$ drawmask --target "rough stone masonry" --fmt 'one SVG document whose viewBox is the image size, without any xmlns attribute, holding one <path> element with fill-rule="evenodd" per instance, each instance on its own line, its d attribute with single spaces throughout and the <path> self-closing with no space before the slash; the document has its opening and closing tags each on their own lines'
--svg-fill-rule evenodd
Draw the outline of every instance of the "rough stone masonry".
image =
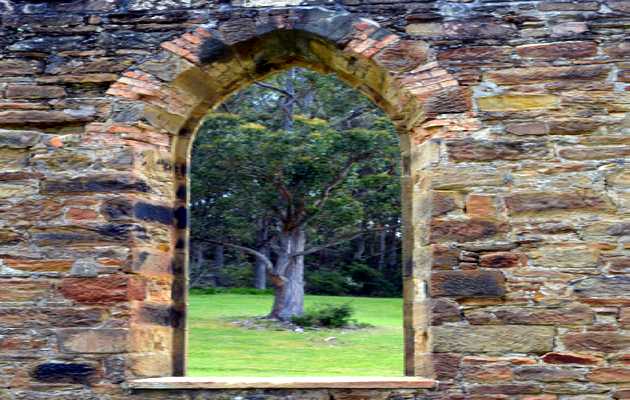
<svg viewBox="0 0 630 400">
<path fill-rule="evenodd" d="M 280 1 L 166 0 L 1 0 L 0 69 L 0 400 L 243 399 L 482 399 L 569 400 L 630 399 L 630 173 L 625 163 L 630 156 L 630 1 L 622 0 L 403 0 Z M 400 129 L 403 171 L 406 373 L 437 379 L 435 389 L 326 390 L 130 390 L 127 383 L 135 378 L 176 375 L 185 373 L 188 151 L 197 125 L 207 111 L 246 84 L 296 64 L 338 75 L 381 105 Z"/>
</svg>

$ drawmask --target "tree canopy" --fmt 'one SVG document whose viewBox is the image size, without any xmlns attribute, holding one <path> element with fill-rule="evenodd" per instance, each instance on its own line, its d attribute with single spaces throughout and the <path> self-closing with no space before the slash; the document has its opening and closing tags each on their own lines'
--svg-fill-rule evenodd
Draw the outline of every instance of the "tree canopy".
<svg viewBox="0 0 630 400">
<path fill-rule="evenodd" d="M 319 74 L 303 69 L 294 69 L 251 86 L 237 94 L 206 119 L 199 131 L 192 153 L 191 199 L 192 221 L 191 239 L 193 247 L 201 248 L 201 259 L 207 249 L 219 246 L 221 254 L 227 247 L 238 251 L 226 253 L 232 264 L 245 265 L 251 262 L 258 265 L 257 282 L 269 273 L 276 286 L 286 280 L 298 279 L 303 287 L 303 272 L 293 276 L 290 270 L 303 268 L 306 255 L 307 287 L 310 274 L 315 281 L 326 281 L 327 275 L 343 283 L 336 285 L 350 290 L 355 283 L 351 274 L 377 272 L 385 288 L 388 284 L 384 266 L 395 264 L 399 238 L 399 159 L 398 138 L 390 120 L 362 95 L 332 76 Z M 365 252 L 366 240 L 376 238 L 377 257 L 368 257 Z M 196 278 L 207 274 L 210 268 L 204 260 L 197 264 Z M 226 262 L 216 263 L 218 254 L 214 252 L 216 275 Z M 389 294 L 395 293 L 400 285 L 390 283 Z"/>
</svg>

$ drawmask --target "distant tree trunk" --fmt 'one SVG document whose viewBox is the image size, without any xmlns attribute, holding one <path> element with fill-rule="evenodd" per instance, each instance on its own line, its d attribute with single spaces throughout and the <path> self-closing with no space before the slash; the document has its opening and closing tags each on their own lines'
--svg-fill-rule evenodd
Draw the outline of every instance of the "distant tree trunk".
<svg viewBox="0 0 630 400">
<path fill-rule="evenodd" d="M 387 265 L 389 269 L 395 269 L 398 265 L 398 238 L 396 228 L 391 231 L 388 253 L 388 258 Z"/>
<path fill-rule="evenodd" d="M 285 81 L 285 86 L 284 90 L 290 95 L 285 97 L 282 101 L 282 106 L 284 111 L 283 126 L 284 130 L 289 131 L 293 129 L 294 110 L 295 100 L 295 89 L 294 85 L 295 73 L 295 69 L 291 69 L 288 74 L 287 78 Z"/>
<path fill-rule="evenodd" d="M 224 250 L 224 246 L 220 244 L 214 245 L 213 251 L 212 270 L 213 282 L 214 286 L 219 286 L 221 282 L 220 276 L 225 262 Z"/>
<path fill-rule="evenodd" d="M 303 314 L 304 310 L 304 255 L 292 256 L 292 254 L 304 252 L 306 241 L 306 235 L 304 229 L 299 227 L 289 231 L 280 233 L 279 244 L 280 248 L 275 267 L 276 273 L 284 278 L 282 282 L 274 280 L 275 294 L 273 307 L 269 317 L 285 321 L 289 320 L 294 316 Z"/>
<path fill-rule="evenodd" d="M 260 218 L 257 222 L 257 235 L 256 240 L 257 251 L 264 255 L 268 260 L 270 257 L 270 250 L 268 242 L 269 236 L 269 221 L 264 218 Z M 266 261 L 260 257 L 256 257 L 256 260 L 254 264 L 254 287 L 258 289 L 266 289 L 267 270 Z"/>
<path fill-rule="evenodd" d="M 386 242 L 387 232 L 384 230 L 382 230 L 378 232 L 379 247 L 378 270 L 383 271 L 385 267 L 386 255 L 387 248 L 386 246 Z"/>
<path fill-rule="evenodd" d="M 353 259 L 356 260 L 361 260 L 363 259 L 366 248 L 366 244 L 364 235 L 360 235 L 355 241 L 356 245 L 355 251 L 353 255 Z"/>
<path fill-rule="evenodd" d="M 191 276 L 195 277 L 192 282 L 191 286 L 195 287 L 197 283 L 202 280 L 207 271 L 204 270 L 205 260 L 205 248 L 203 245 L 196 243 L 191 246 L 191 259 L 190 264 Z"/>
</svg>

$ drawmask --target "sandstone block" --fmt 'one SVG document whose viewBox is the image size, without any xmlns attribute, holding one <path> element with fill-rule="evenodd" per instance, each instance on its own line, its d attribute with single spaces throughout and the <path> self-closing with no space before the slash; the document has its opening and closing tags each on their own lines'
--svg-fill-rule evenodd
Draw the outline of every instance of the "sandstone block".
<svg viewBox="0 0 630 400">
<path fill-rule="evenodd" d="M 2 289 L 0 292 L 0 302 L 10 302 L 33 301 L 43 298 L 50 294 L 52 287 L 51 283 L 47 281 L 24 279 L 2 279 Z"/>
<path fill-rule="evenodd" d="M 10 307 L 0 308 L 0 325 L 4 328 L 40 328 L 63 327 L 83 327 L 94 326 L 102 322 L 105 316 L 104 310 L 97 308 L 76 308 L 45 307 L 41 306 L 39 307 Z"/>
<path fill-rule="evenodd" d="M 556 95 L 542 94 L 531 94 L 523 93 L 521 94 L 509 94 L 490 96 L 479 97 L 476 99 L 478 106 L 481 111 L 494 112 L 523 111 L 556 108 L 559 106 L 559 99 Z"/>
<path fill-rule="evenodd" d="M 493 394 L 508 395 L 520 395 L 541 393 L 542 389 L 540 385 L 529 383 L 514 383 L 510 384 L 480 385 L 471 386 L 467 388 L 470 394 L 484 396 Z M 483 399 L 488 397 L 479 397 Z"/>
<path fill-rule="evenodd" d="M 518 380 L 530 380 L 544 382 L 568 382 L 583 379 L 584 374 L 581 370 L 565 369 L 555 367 L 539 366 L 525 366 L 514 369 L 514 374 Z"/>
<path fill-rule="evenodd" d="M 39 142 L 41 138 L 42 134 L 40 132 L 34 131 L 10 130 L 0 129 L 0 147 L 4 147 L 17 149 L 28 148 L 33 146 Z"/>
<path fill-rule="evenodd" d="M 505 293 L 505 278 L 501 272 L 495 271 L 473 271 L 443 271 L 433 272 L 431 276 L 430 289 L 430 293 L 432 297 L 502 297 Z"/>
<path fill-rule="evenodd" d="M 479 324 L 544 325 L 589 325 L 593 323 L 594 319 L 594 313 L 589 307 L 577 304 L 578 305 L 568 305 L 561 307 L 506 307 L 485 309 L 471 310 L 465 312 L 465 318 L 472 324 Z"/>
<path fill-rule="evenodd" d="M 587 354 L 583 354 L 560 352 L 552 352 L 544 355 L 542 359 L 545 363 L 552 364 L 567 364 L 590 365 L 595 365 L 603 363 L 604 359 L 591 355 Z"/>
<path fill-rule="evenodd" d="M 591 371 L 587 376 L 588 379 L 594 382 L 601 383 L 626 383 L 630 382 L 630 368 L 612 367 L 606 368 L 597 368 Z"/>
<path fill-rule="evenodd" d="M 466 199 L 466 205 L 465 209 L 467 215 L 473 218 L 494 219 L 498 216 L 497 201 L 497 197 L 493 195 L 470 194 Z"/>
<path fill-rule="evenodd" d="M 527 257 L 524 253 L 510 252 L 497 252 L 481 255 L 479 264 L 483 268 L 508 268 L 523 267 L 527 265 Z"/>
<path fill-rule="evenodd" d="M 608 277 L 602 276 L 600 277 L 585 278 L 571 284 L 573 291 L 579 298 L 586 299 L 609 299 L 613 302 L 617 301 L 620 302 L 625 300 L 627 303 L 630 299 L 630 277 L 626 276 L 620 276 Z"/>
<path fill-rule="evenodd" d="M 503 69 L 487 72 L 484 76 L 485 79 L 490 80 L 498 84 L 507 84 L 507 85 L 536 83 L 549 81 L 553 82 L 564 79 L 573 81 L 577 80 L 592 81 L 601 81 L 605 80 L 611 70 L 605 66 L 596 65 L 594 66 L 547 67 L 514 68 L 508 69 Z"/>
<path fill-rule="evenodd" d="M 531 44 L 519 46 L 516 49 L 518 55 L 525 58 L 548 59 L 566 58 L 571 59 L 576 59 L 595 56 L 597 52 L 597 46 L 595 42 L 581 41 L 572 41 L 570 42 L 562 42 L 539 44 Z"/>
<path fill-rule="evenodd" d="M 61 352 L 70 353 L 96 354 L 107 353 L 116 353 L 125 352 L 127 349 L 128 331 L 124 329 L 76 329 L 64 329 L 57 331 L 57 336 Z"/>
<path fill-rule="evenodd" d="M 434 191 L 432 199 L 432 215 L 435 216 L 443 215 L 455 210 L 463 208 L 463 202 L 459 193 L 452 191 Z"/>
<path fill-rule="evenodd" d="M 616 332 L 581 332 L 577 333 L 567 333 L 560 338 L 568 350 L 578 352 L 611 352 L 624 351 L 628 349 L 630 345 L 630 335 Z"/>
<path fill-rule="evenodd" d="M 39 61 L 35 60 L 19 59 L 14 59 L 6 58 L 0 61 L 0 75 L 5 76 L 15 76 L 34 75 L 41 72 L 43 63 Z"/>
<path fill-rule="evenodd" d="M 547 192 L 525 192 L 510 195 L 505 198 L 507 208 L 512 213 L 567 210 L 587 209 L 596 210 L 605 210 L 609 208 L 608 202 L 600 195 L 588 192 L 559 192 L 555 193 Z"/>
<path fill-rule="evenodd" d="M 574 269 L 583 268 L 581 269 L 597 268 L 599 261 L 599 251 L 594 247 L 584 244 L 559 243 L 546 245 L 537 248 L 527 253 L 532 265 L 543 268 Z"/>
<path fill-rule="evenodd" d="M 431 327 L 430 331 L 435 352 L 470 352 L 474 353 L 495 352 L 538 353 L 545 353 L 553 349 L 553 338 L 556 331 L 553 327 L 509 325 L 505 326 L 447 326 Z"/>
<path fill-rule="evenodd" d="M 440 325 L 445 322 L 456 322 L 461 320 L 461 315 L 460 308 L 457 302 L 449 299 L 441 298 L 432 299 L 431 306 L 431 325 Z"/>
<path fill-rule="evenodd" d="M 630 156 L 630 146 L 623 146 L 575 146 L 567 148 L 563 148 L 558 151 L 560 157 L 571 160 L 598 160 L 620 158 L 624 158 Z"/>
<path fill-rule="evenodd" d="M 507 46 L 470 46 L 472 47 L 455 48 L 439 52 L 437 58 L 441 61 L 451 63 L 453 62 L 469 64 L 495 62 L 503 62 L 509 60 L 510 56 L 512 52 L 512 48 Z"/>
<path fill-rule="evenodd" d="M 534 121 L 532 122 L 527 122 L 511 123 L 507 124 L 505 128 L 508 133 L 521 136 L 530 135 L 545 135 L 549 133 L 549 128 L 547 123 L 539 121 Z"/>
<path fill-rule="evenodd" d="M 507 231 L 507 225 L 496 221 L 472 218 L 465 220 L 432 219 L 430 229 L 430 239 L 432 243 L 445 241 L 466 242 L 491 238 Z"/>
<path fill-rule="evenodd" d="M 64 97 L 66 93 L 64 88 L 59 86 L 30 85 L 22 84 L 18 85 L 16 84 L 12 84 L 7 87 L 5 95 L 9 98 L 18 99 L 36 99 L 55 98 Z"/>
<path fill-rule="evenodd" d="M 449 158 L 455 161 L 479 161 L 502 160 L 514 160 L 538 158 L 545 158 L 550 156 L 550 150 L 545 141 L 499 141 L 479 140 L 463 139 L 465 140 L 447 141 L 446 144 Z"/>
<path fill-rule="evenodd" d="M 143 282 L 137 278 L 123 275 L 116 275 L 112 276 L 91 278 L 64 278 L 61 282 L 59 290 L 66 298 L 74 300 L 81 303 L 94 304 L 105 304 L 135 300 L 143 300 L 145 296 L 145 288 Z"/>
</svg>

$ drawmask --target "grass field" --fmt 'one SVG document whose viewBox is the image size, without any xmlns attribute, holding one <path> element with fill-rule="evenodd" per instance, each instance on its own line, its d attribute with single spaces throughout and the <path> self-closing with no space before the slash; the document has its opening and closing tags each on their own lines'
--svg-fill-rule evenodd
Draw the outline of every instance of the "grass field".
<svg viewBox="0 0 630 400">
<path fill-rule="evenodd" d="M 350 302 L 356 311 L 355 318 L 358 322 L 372 324 L 373 328 L 354 331 L 332 330 L 298 332 L 274 330 L 251 330 L 233 325 L 228 320 L 235 317 L 263 316 L 270 311 L 272 296 L 266 295 L 216 294 L 212 295 L 193 294 L 190 298 L 189 317 L 189 376 L 330 376 L 339 375 L 364 376 L 368 375 L 391 376 L 403 376 L 402 299 L 362 298 L 318 296 L 306 296 L 306 306 L 317 304 L 338 304 Z M 337 339 L 325 341 L 333 336 Z"/>
</svg>

